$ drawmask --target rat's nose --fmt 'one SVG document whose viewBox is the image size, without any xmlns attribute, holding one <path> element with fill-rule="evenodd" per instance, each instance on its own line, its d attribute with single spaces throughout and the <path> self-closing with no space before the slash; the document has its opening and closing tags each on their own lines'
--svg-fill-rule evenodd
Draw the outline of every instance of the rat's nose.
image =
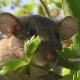
<svg viewBox="0 0 80 80">
<path fill-rule="evenodd" d="M 51 61 L 55 59 L 56 57 L 56 52 L 54 48 L 54 46 L 52 46 L 52 44 L 48 42 L 42 42 L 39 47 L 38 49 L 38 53 L 39 52 L 42 54 L 43 58 L 49 61 Z"/>
<path fill-rule="evenodd" d="M 35 54 L 32 60 L 33 62 L 34 63 L 38 65 L 43 66 L 47 64 L 52 61 L 53 61 L 54 63 L 57 58 L 56 52 L 54 48 L 51 43 L 46 42 L 42 42 L 39 46 L 35 53 Z"/>
</svg>

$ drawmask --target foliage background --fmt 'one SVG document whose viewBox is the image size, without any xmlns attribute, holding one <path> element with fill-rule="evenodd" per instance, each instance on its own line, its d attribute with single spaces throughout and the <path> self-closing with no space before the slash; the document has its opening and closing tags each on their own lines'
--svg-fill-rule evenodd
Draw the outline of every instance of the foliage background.
<svg viewBox="0 0 80 80">
<path fill-rule="evenodd" d="M 73 40 L 72 38 L 71 40 L 73 43 L 74 44 L 70 45 L 70 40 L 67 41 L 67 43 L 66 42 L 63 44 L 68 44 L 69 44 L 69 48 L 67 45 L 66 47 L 68 48 L 64 48 L 64 51 L 63 52 L 59 51 L 57 51 L 59 56 L 61 56 L 62 60 L 60 60 L 59 64 L 64 67 L 66 68 L 62 70 L 64 71 L 62 73 L 63 77 L 62 80 L 79 80 L 80 78 L 80 70 L 79 72 L 80 66 L 80 62 L 72 63 L 68 61 L 70 57 L 71 58 L 80 58 L 80 27 L 79 27 L 78 31 Z M 8 12 L 12 13 L 17 16 L 29 15 L 36 14 L 44 16 L 46 16 L 46 15 L 43 9 L 42 8 L 41 4 L 40 4 L 39 0 L 0 0 L 0 13 L 3 12 Z M 77 0 L 43 0 L 48 9 L 50 13 L 52 18 L 50 19 L 62 19 L 64 16 L 65 13 L 66 16 L 70 15 L 75 17 L 77 20 L 80 26 L 80 16 L 79 17 L 80 13 L 80 0 L 75 1 Z M 22 4 L 22 1 L 26 2 Z M 63 10 L 64 11 L 64 15 L 63 12 Z M 6 10 L 7 9 L 9 10 Z"/>
<path fill-rule="evenodd" d="M 7 12 L 5 11 L 18 15 L 19 16 L 20 15 L 31 14 L 35 14 L 44 15 L 45 17 L 44 11 L 43 11 L 40 3 L 39 0 L 0 0 L 0 12 Z M 59 16 L 62 6 L 61 5 L 61 0 L 43 0 L 49 9 L 49 10 L 53 17 L 55 17 Z"/>
</svg>

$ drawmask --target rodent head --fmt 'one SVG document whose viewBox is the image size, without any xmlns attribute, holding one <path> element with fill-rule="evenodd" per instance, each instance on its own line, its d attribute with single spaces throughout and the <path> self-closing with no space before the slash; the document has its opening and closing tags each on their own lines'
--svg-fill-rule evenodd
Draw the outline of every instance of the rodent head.
<svg viewBox="0 0 80 80">
<path fill-rule="evenodd" d="M 65 18 L 60 22 L 57 23 L 45 17 L 43 17 L 36 15 L 26 17 L 22 17 L 20 18 L 16 17 L 9 13 L 3 13 L 1 14 L 0 15 L 0 30 L 1 30 L 3 34 L 7 35 L 7 37 L 9 37 L 12 42 L 10 44 L 15 46 L 18 45 L 19 47 L 23 47 L 24 46 L 24 42 L 31 38 L 34 35 L 39 36 L 41 38 L 42 42 L 39 47 L 35 54 L 36 59 L 32 59 L 34 60 L 32 61 L 38 65 L 42 65 L 46 64 L 45 65 L 49 63 L 50 61 L 54 61 L 55 60 L 57 55 L 56 54 L 56 49 L 62 50 L 62 46 L 60 42 L 60 40 L 64 40 L 69 39 L 72 35 L 76 33 L 78 28 L 77 22 L 73 17 L 69 16 Z M 16 40 L 16 43 L 13 41 Z M 15 43 L 12 43 L 13 42 Z M 24 51 L 23 52 L 24 54 Z"/>
</svg>

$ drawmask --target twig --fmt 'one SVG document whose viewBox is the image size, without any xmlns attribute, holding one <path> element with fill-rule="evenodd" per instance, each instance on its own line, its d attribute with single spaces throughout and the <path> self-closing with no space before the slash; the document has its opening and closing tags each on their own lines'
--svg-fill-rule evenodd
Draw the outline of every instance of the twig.
<svg viewBox="0 0 80 80">
<path fill-rule="evenodd" d="M 80 62 L 80 58 L 70 58 L 69 61 L 72 62 Z"/>
<path fill-rule="evenodd" d="M 45 13 L 48 18 L 51 18 L 51 16 L 48 9 L 42 0 L 39 0 Z"/>
</svg>

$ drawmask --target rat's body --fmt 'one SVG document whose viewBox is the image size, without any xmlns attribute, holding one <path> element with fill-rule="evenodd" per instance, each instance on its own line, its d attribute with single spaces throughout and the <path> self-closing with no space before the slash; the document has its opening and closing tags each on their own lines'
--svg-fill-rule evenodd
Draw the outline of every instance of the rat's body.
<svg viewBox="0 0 80 80">
<path fill-rule="evenodd" d="M 77 28 L 75 28 L 77 25 L 77 23 L 75 19 L 71 17 L 64 19 L 62 22 L 56 23 L 53 21 L 45 17 L 42 17 L 37 15 L 25 17 L 18 18 L 8 13 L 4 13 L 0 14 L 0 29 L 3 33 L 3 34 L 7 35 L 4 37 L 4 35 L 0 41 L 0 62 L 2 62 L 6 60 L 19 59 L 25 59 L 24 56 L 24 51 L 23 46 L 24 48 L 24 42 L 31 38 L 34 35 L 39 36 L 41 38 L 42 42 L 39 47 L 35 54 L 35 56 L 32 60 L 32 63 L 37 65 L 41 67 L 45 67 L 47 65 L 51 62 L 53 62 L 53 64 L 56 60 L 57 62 L 58 57 L 56 53 L 56 49 L 61 50 L 62 50 L 62 46 L 60 42 L 60 40 L 62 40 L 70 38 L 77 30 Z M 71 29 L 73 29 L 72 32 L 74 29 L 74 32 L 69 35 L 64 37 L 65 33 L 63 33 L 64 31 L 62 33 L 61 29 L 62 31 L 62 26 L 64 26 L 64 22 L 66 27 L 68 25 L 69 26 L 71 25 L 67 23 L 66 25 L 66 20 L 69 19 L 69 18 L 72 23 L 74 22 L 75 23 L 70 26 L 72 26 L 76 26 Z M 1 80 L 14 80 L 12 77 L 15 75 L 10 75 L 12 76 L 5 76 L 1 78 L 0 79 Z M 26 80 L 25 76 L 24 78 L 20 78 L 19 80 L 25 80 Z M 58 27 L 61 27 L 59 31 Z M 15 80 L 17 80 L 19 79 L 16 78 Z M 55 80 L 54 78 L 53 80 Z"/>
</svg>

